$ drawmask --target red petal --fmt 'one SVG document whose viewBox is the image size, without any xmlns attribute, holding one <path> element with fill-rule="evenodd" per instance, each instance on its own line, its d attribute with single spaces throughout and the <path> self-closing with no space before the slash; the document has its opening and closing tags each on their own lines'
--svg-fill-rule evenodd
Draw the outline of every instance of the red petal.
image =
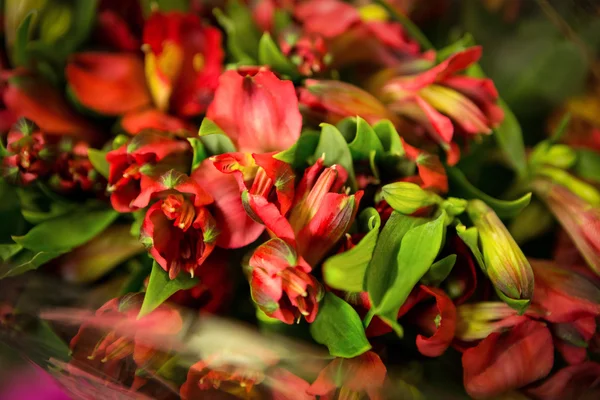
<svg viewBox="0 0 600 400">
<path fill-rule="evenodd" d="M 119 54 L 95 52 L 73 54 L 66 68 L 66 76 L 70 86 L 79 102 L 87 108 L 100 113 L 110 115 L 121 115 L 141 108 L 151 103 L 150 94 L 147 89 L 144 72 L 144 66 L 142 60 L 135 55 L 123 53 Z"/>
<path fill-rule="evenodd" d="M 139 134 L 141 131 L 148 130 L 155 130 L 174 133 L 178 133 L 184 136 L 188 136 L 190 132 L 194 131 L 193 126 L 177 118 L 164 113 L 156 109 L 153 108 L 145 110 L 128 113 L 121 119 L 121 125 L 126 132 L 133 135 Z"/>
<path fill-rule="evenodd" d="M 94 38 L 102 43 L 115 48 L 115 49 L 120 51 L 135 52 L 139 50 L 141 43 L 139 39 L 132 33 L 126 21 L 116 12 L 110 10 L 106 10 L 99 13 Z"/>
<path fill-rule="evenodd" d="M 264 226 L 252 220 L 247 214 L 242 204 L 239 188 L 234 176 L 223 174 L 216 169 L 211 161 L 207 159 L 193 172 L 192 178 L 215 199 L 213 214 L 216 220 L 220 233 L 217 240 L 217 246 L 225 248 L 238 248 L 246 246 L 256 240 L 264 230 Z"/>
<path fill-rule="evenodd" d="M 482 398 L 495 396 L 524 386 L 546 376 L 552 368 L 554 356 L 551 333 L 543 323 L 529 320 L 517 326 L 507 333 L 493 333 L 474 347 L 467 350 L 463 353 L 462 361 L 464 372 L 464 385 L 469 395 L 475 398 Z"/>
<path fill-rule="evenodd" d="M 437 357 L 444 353 L 452 341 L 454 337 L 456 326 L 456 309 L 450 298 L 442 290 L 421 285 L 420 289 L 435 298 L 437 313 L 441 318 L 438 326 L 433 325 L 434 331 L 432 337 L 426 337 L 422 335 L 418 335 L 416 339 L 416 344 L 420 353 L 429 357 Z"/>
<path fill-rule="evenodd" d="M 565 341 L 555 338 L 554 342 L 555 348 L 559 351 L 563 358 L 567 363 L 571 365 L 575 365 L 583 363 L 587 358 L 587 349 L 584 347 L 579 347 L 571 344 Z"/>
<path fill-rule="evenodd" d="M 451 142 L 454 132 L 454 127 L 451 119 L 439 112 L 420 96 L 415 96 L 415 102 L 420 108 L 427 120 L 426 127 L 435 138 L 443 143 L 447 143 Z M 418 122 L 425 122 L 421 118 Z"/>
<path fill-rule="evenodd" d="M 10 81 L 4 92 L 3 100 L 7 108 L 15 118 L 24 117 L 36 123 L 42 131 L 48 134 L 59 135 L 70 135 L 87 141 L 91 144 L 103 144 L 104 136 L 72 109 L 57 90 L 42 80 L 27 76 L 14 76 Z"/>
<path fill-rule="evenodd" d="M 579 399 L 582 398 L 592 399 L 600 397 L 600 363 L 590 361 L 577 365 L 570 366 L 563 368 L 546 380 L 540 385 L 532 389 L 528 389 L 526 393 L 536 399 L 545 400 Z"/>
<path fill-rule="evenodd" d="M 273 182 L 275 186 L 280 209 L 282 215 L 286 215 L 291 208 L 294 197 L 295 175 L 291 167 L 291 165 L 273 158 L 274 153 L 267 154 L 253 154 L 254 159 L 259 166 L 264 170 L 266 174 Z"/>
<path fill-rule="evenodd" d="M 256 220 L 262 222 L 272 234 L 275 237 L 286 240 L 289 243 L 295 243 L 296 241 L 294 232 L 289 222 L 281 213 L 277 207 L 262 196 L 245 193 L 243 196 L 245 196 L 244 200 L 246 212 Z"/>
<path fill-rule="evenodd" d="M 353 24 L 360 23 L 360 16 L 356 8 L 351 5 L 338 0 L 312 0 L 300 4 L 295 8 L 294 13 L 297 18 L 302 21 L 305 32 L 318 34 L 326 38 L 331 38 L 339 35 L 343 33 Z"/>
<path fill-rule="evenodd" d="M 249 264 L 252 268 L 259 268 L 264 270 L 270 275 L 276 275 L 280 272 L 289 267 L 295 267 L 298 261 L 298 258 L 295 249 L 286 242 L 278 238 L 274 238 L 266 242 L 257 248 L 252 255 Z"/>
<path fill-rule="evenodd" d="M 272 400 L 314 400 L 315 397 L 306 393 L 310 385 L 303 379 L 284 369 L 278 368 L 269 377 L 275 381 L 272 391 Z"/>
<path fill-rule="evenodd" d="M 279 80 L 270 70 L 260 70 L 255 76 L 243 76 L 236 71 L 231 70 L 222 74 L 219 80 L 219 86 L 216 92 L 214 100 L 208 109 L 207 118 L 213 121 L 227 134 L 237 147 L 238 151 L 256 153 L 285 150 L 294 144 L 300 135 L 302 119 L 298 109 L 298 102 L 292 82 Z"/>
<path fill-rule="evenodd" d="M 428 188 L 445 194 L 448 190 L 448 179 L 444 167 L 437 156 L 423 153 L 417 159 L 417 164 L 419 175 L 424 183 L 423 188 L 427 189 Z"/>
</svg>

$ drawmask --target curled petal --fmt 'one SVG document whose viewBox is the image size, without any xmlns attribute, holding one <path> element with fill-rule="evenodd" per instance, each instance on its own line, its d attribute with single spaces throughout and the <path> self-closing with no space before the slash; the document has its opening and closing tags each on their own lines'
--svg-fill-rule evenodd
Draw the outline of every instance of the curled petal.
<svg viewBox="0 0 600 400">
<path fill-rule="evenodd" d="M 474 398 L 492 397 L 524 386 L 546 376 L 552 368 L 554 357 L 551 333 L 543 323 L 529 320 L 517 326 L 507 333 L 492 333 L 475 347 L 468 349 L 463 353 L 462 360 L 464 375 L 464 383 L 467 393 Z"/>
<path fill-rule="evenodd" d="M 452 301 L 442 290 L 421 285 L 419 289 L 434 297 L 436 302 L 435 321 L 428 321 L 429 331 L 434 333 L 429 337 L 418 335 L 416 339 L 416 344 L 418 349 L 421 354 L 431 357 L 437 357 L 444 353 L 452 341 L 454 337 L 456 326 L 456 317 L 457 319 L 456 309 Z"/>
<path fill-rule="evenodd" d="M 101 114 L 114 115 L 121 115 L 139 109 L 150 104 L 151 100 L 144 78 L 142 61 L 134 54 L 123 53 L 119 54 L 92 52 L 73 54 L 66 68 L 66 77 L 78 101 L 86 107 Z"/>
<path fill-rule="evenodd" d="M 141 177 L 141 194 L 132 202 L 132 206 L 139 208 L 146 207 L 150 202 L 152 198 L 161 193 L 177 192 L 191 195 L 194 206 L 199 207 L 212 203 L 214 198 L 207 192 L 193 179 L 178 171 L 172 169 L 157 177 L 144 175 Z"/>
<path fill-rule="evenodd" d="M 286 215 L 291 208 L 294 197 L 294 193 L 295 175 L 290 164 L 278 160 L 273 157 L 274 153 L 268 154 L 253 154 L 253 157 L 257 165 L 261 167 L 265 172 L 265 173 L 273 183 L 275 187 L 280 209 L 282 215 Z"/>
</svg>

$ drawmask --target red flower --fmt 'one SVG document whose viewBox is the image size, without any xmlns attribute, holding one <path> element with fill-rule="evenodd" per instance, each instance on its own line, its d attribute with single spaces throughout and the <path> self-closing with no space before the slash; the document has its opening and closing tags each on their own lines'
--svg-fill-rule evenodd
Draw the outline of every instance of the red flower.
<svg viewBox="0 0 600 400">
<path fill-rule="evenodd" d="M 321 121 L 325 121 L 334 124 L 347 117 L 353 117 L 359 115 L 371 124 L 375 123 L 383 119 L 395 120 L 395 116 L 387 110 L 383 103 L 369 93 L 351 84 L 339 81 L 329 80 L 315 80 L 309 79 L 304 82 L 305 88 L 299 89 L 301 107 L 306 110 L 303 111 L 317 115 Z"/>
<path fill-rule="evenodd" d="M 160 196 L 160 200 L 150 207 L 146 213 L 141 230 L 141 240 L 149 249 L 150 254 L 163 269 L 169 273 L 169 278 L 174 279 L 182 270 L 193 276 L 197 268 L 202 265 L 214 248 L 218 233 L 214 219 L 205 206 L 213 202 L 212 197 L 207 193 L 194 181 L 185 175 L 174 170 L 170 170 L 155 180 L 149 177 L 143 177 L 143 190 L 131 205 L 141 208 L 147 206 L 152 198 Z"/>
<path fill-rule="evenodd" d="M 39 78 L 20 73 L 14 73 L 9 78 L 7 87 L 4 93 L 4 102 L 14 119 L 23 117 L 32 121 L 47 135 L 69 135 L 88 142 L 92 145 L 101 145 L 103 141 L 103 135 L 72 109 L 59 92 L 53 87 Z"/>
<path fill-rule="evenodd" d="M 109 0 L 102 0 L 99 5 L 97 24 L 94 34 L 94 39 L 100 43 L 112 47 L 119 51 L 137 52 L 140 48 L 141 42 L 140 38 L 144 21 L 141 7 L 138 0 L 129 1 Z"/>
<path fill-rule="evenodd" d="M 291 34 L 287 36 L 284 40 L 280 40 L 280 46 L 283 54 L 296 64 L 300 73 L 305 76 L 309 76 L 320 73 L 325 71 L 327 64 L 327 47 L 323 38 L 318 35 L 304 35 L 299 37 Z"/>
<path fill-rule="evenodd" d="M 544 317 L 548 321 L 560 323 L 572 322 L 581 318 L 596 317 L 600 315 L 600 289 L 592 282 L 582 275 L 560 267 L 551 262 L 536 260 L 531 260 L 531 265 L 533 269 L 535 280 L 535 286 L 532 303 L 543 309 L 546 313 Z"/>
<path fill-rule="evenodd" d="M 323 160 L 319 159 L 316 164 L 306 170 L 304 175 L 297 188 L 292 208 L 288 220 L 284 217 L 274 204 L 270 203 L 263 196 L 244 193 L 243 199 L 246 207 L 256 220 L 261 221 L 274 236 L 286 240 L 295 246 L 298 254 L 302 255 L 311 266 L 315 266 L 325 256 L 350 228 L 355 218 L 363 192 L 359 191 L 352 196 L 341 192 L 347 178 L 347 172 L 341 167 L 336 165 L 329 167 L 324 167 Z"/>
<path fill-rule="evenodd" d="M 284 241 L 278 238 L 274 238 L 259 246 L 254 252 L 250 260 L 249 264 L 252 269 L 251 286 L 251 291 L 253 299 L 263 312 L 272 318 L 276 318 L 288 324 L 292 324 L 303 316 L 309 323 L 314 321 L 318 310 L 318 303 L 322 295 L 320 283 L 310 274 L 311 268 L 302 257 L 297 254 L 294 248 Z"/>
<path fill-rule="evenodd" d="M 321 396 L 320 398 L 326 399 L 341 398 L 358 398 L 366 394 L 371 400 L 382 399 L 382 388 L 386 377 L 387 371 L 379 356 L 373 352 L 369 351 L 359 356 L 349 359 L 337 358 L 325 367 L 319 374 L 316 380 L 308 389 L 308 393 Z M 337 391 L 339 397 L 335 397 Z"/>
<path fill-rule="evenodd" d="M 507 333 L 492 333 L 475 347 L 468 349 L 463 353 L 462 360 L 464 375 L 464 385 L 468 394 L 472 397 L 477 398 L 493 397 L 511 390 L 517 389 L 546 376 L 552 368 L 554 357 L 551 333 L 543 323 L 528 320 L 513 328 Z"/>
<path fill-rule="evenodd" d="M 155 372 L 161 366 L 166 354 L 162 351 L 154 347 L 151 343 L 161 343 L 177 334 L 182 328 L 183 322 L 179 312 L 166 304 L 161 305 L 151 313 L 141 318 L 137 318 L 144 298 L 142 293 L 137 293 L 110 300 L 97 310 L 94 316 L 82 324 L 76 336 L 71 340 L 70 345 L 72 352 L 72 363 L 74 367 L 84 367 L 93 371 L 101 371 L 113 379 L 124 380 L 128 378 L 127 360 L 131 357 L 136 366 Z"/>
<path fill-rule="evenodd" d="M 213 103 L 209 106 L 206 117 L 217 124 L 229 136 L 239 152 L 260 153 L 284 150 L 295 144 L 300 135 L 302 120 L 299 110 L 293 82 L 280 80 L 270 71 L 261 68 L 255 75 L 243 75 L 237 71 L 227 71 L 221 75 Z"/>
<path fill-rule="evenodd" d="M 177 115 L 183 117 L 195 116 L 206 111 L 208 104 L 212 101 L 218 78 L 221 72 L 224 54 L 221 44 L 222 38 L 219 30 L 212 27 L 204 26 L 197 15 L 174 12 L 164 13 L 154 12 L 145 23 L 143 38 L 146 61 L 146 75 L 155 105 L 161 111 L 170 110 Z"/>
<path fill-rule="evenodd" d="M 191 153 L 191 147 L 187 141 L 176 140 L 166 135 L 153 132 L 144 132 L 134 137 L 131 141 L 112 151 L 108 152 L 106 158 L 110 165 L 108 184 L 108 189 L 111 194 L 111 203 L 114 209 L 120 212 L 134 212 L 137 208 L 131 204 L 141 193 L 141 183 L 142 171 L 149 173 L 153 166 L 161 162 L 171 167 L 180 163 L 186 166 L 187 160 L 186 153 Z"/>
<path fill-rule="evenodd" d="M 585 399 L 594 399 L 600 397 L 600 363 L 590 361 L 578 365 L 568 366 L 560 370 L 536 387 L 526 390 L 527 395 L 535 399 L 544 400 Z"/>
<path fill-rule="evenodd" d="M 429 336 L 418 335 L 416 339 L 417 348 L 421 354 L 431 357 L 437 357 L 444 353 L 451 343 L 455 334 L 457 314 L 456 308 L 450 299 L 442 290 L 421 285 L 420 290 L 435 298 L 436 304 L 423 311 L 418 318 L 418 322 L 420 326 Z"/>
<path fill-rule="evenodd" d="M 71 57 L 65 71 L 69 85 L 78 101 L 87 108 L 102 114 L 113 115 L 122 115 L 129 112 L 141 109 L 151 104 L 151 98 L 144 77 L 144 66 L 142 60 L 134 54 L 122 53 L 117 54 L 97 52 L 76 53 Z"/>
<path fill-rule="evenodd" d="M 64 192 L 71 192 L 75 191 L 88 192 L 103 192 L 106 182 L 104 179 L 99 176 L 88 157 L 88 151 L 89 147 L 86 142 L 66 143 L 64 139 L 60 147 L 64 149 L 67 145 L 71 147 L 68 151 L 62 151 L 55 162 L 55 173 L 51 179 L 50 184 L 59 191 Z"/>
<path fill-rule="evenodd" d="M 316 397 L 307 393 L 310 385 L 305 380 L 282 368 L 277 368 L 274 372 L 270 374 L 269 378 L 274 380 L 277 384 L 273 385 L 272 394 L 272 400 L 314 400 Z"/>
<path fill-rule="evenodd" d="M 407 36 L 400 24 L 393 22 L 387 22 L 377 16 L 369 15 L 368 6 L 360 9 L 339 0 L 313 0 L 304 2 L 296 7 L 294 15 L 303 23 L 303 30 L 307 33 L 318 34 L 329 40 L 335 66 L 342 66 L 358 62 L 367 62 L 382 65 L 393 65 L 399 62 L 404 57 L 417 55 L 419 50 L 418 44 Z"/>
<path fill-rule="evenodd" d="M 155 130 L 167 132 L 180 136 L 192 136 L 189 134 L 195 130 L 195 129 L 192 125 L 176 117 L 166 114 L 159 110 L 155 109 L 147 109 L 142 111 L 131 113 L 124 115 L 120 122 L 122 128 L 128 133 L 132 135 L 136 135 L 145 130 Z"/>
<path fill-rule="evenodd" d="M 500 124 L 504 116 L 502 109 L 497 105 L 498 95 L 492 80 L 456 75 L 474 63 L 481 57 L 481 47 L 474 47 L 454 54 L 441 63 L 423 72 L 386 79 L 381 76 L 375 79 L 385 81 L 380 87 L 375 89 L 390 109 L 425 126 L 434 139 L 442 144 L 450 144 L 456 128 L 465 135 L 489 134 L 493 128 Z M 390 72 L 382 72 L 382 76 Z"/>
<path fill-rule="evenodd" d="M 40 178 L 49 175 L 52 170 L 56 148 L 56 140 L 53 140 L 42 133 L 34 129 L 33 125 L 25 120 L 21 120 L 8 134 L 7 139 L 7 148 L 8 154 L 2 159 L 2 175 L 11 181 L 19 184 L 26 185 Z"/>
</svg>

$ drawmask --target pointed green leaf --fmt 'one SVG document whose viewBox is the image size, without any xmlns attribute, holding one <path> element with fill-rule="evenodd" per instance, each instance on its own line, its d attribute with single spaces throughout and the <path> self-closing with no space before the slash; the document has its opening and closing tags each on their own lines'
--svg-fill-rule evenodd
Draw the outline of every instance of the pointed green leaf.
<svg viewBox="0 0 600 400">
<path fill-rule="evenodd" d="M 323 265 L 323 277 L 325 282 L 333 288 L 350 292 L 359 292 L 363 291 L 364 278 L 367 267 L 371 259 L 378 238 L 381 221 L 379 214 L 374 208 L 367 208 L 359 215 L 359 225 L 363 226 L 362 231 L 368 232 L 356 246 L 349 250 L 331 257 L 326 260 Z"/>
<path fill-rule="evenodd" d="M 29 41 L 29 37 L 31 29 L 31 25 L 33 20 L 37 15 L 37 11 L 34 10 L 29 13 L 21 23 L 17 29 L 14 47 L 13 59 L 15 66 L 27 66 L 29 59 L 27 51 L 27 46 Z"/>
<path fill-rule="evenodd" d="M 9 259 L 19 252 L 22 248 L 22 246 L 18 244 L 14 243 L 9 243 L 11 244 L 0 244 L 0 258 L 3 262 Z"/>
<path fill-rule="evenodd" d="M 226 137 L 226 134 L 216 123 L 211 120 L 207 118 L 204 118 L 201 123 L 198 134 L 200 137 L 216 134 L 225 135 Z"/>
<path fill-rule="evenodd" d="M 349 142 L 348 146 L 354 160 L 359 161 L 367 160 L 371 152 L 374 151 L 379 155 L 383 154 L 384 150 L 383 146 L 373 128 L 361 117 L 357 117 L 355 124 L 355 131 L 353 135 L 353 139 Z"/>
<path fill-rule="evenodd" d="M 464 175 L 458 168 L 447 168 L 447 172 L 451 185 L 451 189 L 460 193 L 465 199 L 480 199 L 493 209 L 500 218 L 511 218 L 517 216 L 529 203 L 531 199 L 531 193 L 529 193 L 516 200 L 508 201 L 496 199 L 484 193 L 471 184 Z"/>
<path fill-rule="evenodd" d="M 298 76 L 297 68 L 295 66 L 281 51 L 273 40 L 268 32 L 265 32 L 260 39 L 258 50 L 259 65 L 268 65 L 275 71 L 290 77 L 294 77 Z"/>
<path fill-rule="evenodd" d="M 233 0 L 228 2 L 225 13 L 216 8 L 213 12 L 219 23 L 227 33 L 227 46 L 230 54 L 235 61 L 240 65 L 255 65 L 258 60 L 258 45 L 260 38 L 260 33 L 254 21 L 251 11 L 248 7 L 237 0 Z"/>
<path fill-rule="evenodd" d="M 414 287 L 430 268 L 438 254 L 442 245 L 445 231 L 445 218 L 446 214 L 442 211 L 436 219 L 421 225 L 414 227 L 407 232 L 402 240 L 397 258 L 398 271 L 394 280 L 391 286 L 384 296 L 381 302 L 375 306 L 376 313 L 396 315 L 398 311 Z"/>
<path fill-rule="evenodd" d="M 517 119 L 506 103 L 500 98 L 498 102 L 504 112 L 504 119 L 500 126 L 494 129 L 494 134 L 493 136 L 504 155 L 519 176 L 526 176 L 527 170 L 525 150 L 522 131 L 521 127 Z"/>
<path fill-rule="evenodd" d="M 66 251 L 83 244 L 87 242 L 106 229 L 119 215 L 116 211 L 109 209 L 80 208 L 80 209 L 69 214 L 46 221 L 34 227 L 26 234 L 22 236 L 14 236 L 13 240 L 27 249 L 38 252 L 59 252 Z"/>
<path fill-rule="evenodd" d="M 457 258 L 456 254 L 452 254 L 436 262 L 430 267 L 429 271 L 425 274 L 421 280 L 422 283 L 429 286 L 437 286 L 446 279 L 452 270 L 455 264 Z"/>
<path fill-rule="evenodd" d="M 206 150 L 200 138 L 187 138 L 192 147 L 193 151 L 193 155 L 191 171 L 193 172 L 201 163 L 201 162 L 208 157 Z"/>
<path fill-rule="evenodd" d="M 107 160 L 106 161 L 106 156 L 107 152 L 105 151 L 89 148 L 88 151 L 88 157 L 94 168 L 97 171 L 104 177 L 108 180 L 110 166 Z"/>
<path fill-rule="evenodd" d="M 184 273 L 179 274 L 175 279 L 170 280 L 168 274 L 158 263 L 154 262 L 148 285 L 138 317 L 139 318 L 151 312 L 159 306 L 175 293 L 180 290 L 187 290 L 192 288 L 199 282 L 197 278 L 192 278 L 188 275 Z"/>
<path fill-rule="evenodd" d="M 397 256 L 399 252 L 401 242 L 406 233 L 412 228 L 421 225 L 429 220 L 422 218 L 410 217 L 394 211 L 386 223 L 380 234 L 365 276 L 366 281 L 364 285 L 367 289 L 371 303 L 374 307 L 380 304 L 391 285 L 396 279 L 399 268 Z"/>
<path fill-rule="evenodd" d="M 319 141 L 320 132 L 311 130 L 304 131 L 295 144 L 288 149 L 280 152 L 275 155 L 274 158 L 292 165 L 295 170 L 305 166 L 308 162 L 309 158 L 314 154 Z"/>
<path fill-rule="evenodd" d="M 347 144 L 343 136 L 337 128 L 331 124 L 323 123 L 321 126 L 321 133 L 317 147 L 313 155 L 314 161 L 320 157 L 324 157 L 324 165 L 331 166 L 335 164 L 341 165 L 348 173 L 350 185 L 354 189 L 356 189 L 356 183 L 352 157 Z"/>
<path fill-rule="evenodd" d="M 393 124 L 388 120 L 381 120 L 374 125 L 373 129 L 378 137 L 383 147 L 384 151 L 393 155 L 402 156 L 405 154 L 404 148 L 399 134 Z"/>
<path fill-rule="evenodd" d="M 26 250 L 20 252 L 11 260 L 0 265 L 0 279 L 15 276 L 35 269 L 57 257 L 64 253 L 66 251 L 37 252 Z"/>
<path fill-rule="evenodd" d="M 574 167 L 575 174 L 581 178 L 600 183 L 600 153 L 591 150 L 581 149 L 577 149 L 577 161 Z"/>
<path fill-rule="evenodd" d="M 411 214 L 421 208 L 439 203 L 443 200 L 439 196 L 432 192 L 422 189 L 416 184 L 409 182 L 396 182 L 382 186 L 382 194 L 387 203 L 395 210 L 404 214 Z"/>
<path fill-rule="evenodd" d="M 460 224 L 456 228 L 457 233 L 463 242 L 469 247 L 482 271 L 486 272 L 486 266 L 484 261 L 483 256 L 479 247 L 479 238 L 478 231 L 476 227 L 471 227 L 467 229 L 464 225 Z"/>
<path fill-rule="evenodd" d="M 321 304 L 315 320 L 310 326 L 310 332 L 315 341 L 328 347 L 329 352 L 332 356 L 348 358 L 355 357 L 369 350 L 371 346 L 367 338 L 360 318 L 357 313 L 348 303 L 336 296 L 331 292 L 327 292 Z"/>
</svg>

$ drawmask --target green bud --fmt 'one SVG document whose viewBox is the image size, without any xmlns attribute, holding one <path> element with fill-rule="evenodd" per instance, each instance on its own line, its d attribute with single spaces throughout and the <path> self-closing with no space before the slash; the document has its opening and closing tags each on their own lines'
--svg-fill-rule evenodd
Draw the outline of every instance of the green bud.
<svg viewBox="0 0 600 400">
<path fill-rule="evenodd" d="M 452 197 L 447 198 L 449 199 L 444 200 L 442 204 L 442 208 L 446 211 L 448 215 L 452 216 L 456 216 L 462 214 L 466 209 L 468 201 L 464 199 Z"/>
<path fill-rule="evenodd" d="M 561 169 L 550 167 L 543 167 L 538 172 L 539 175 L 550 178 L 553 182 L 561 185 L 567 188 L 573 193 L 591 205 L 600 205 L 600 193 L 593 186 L 582 181 L 565 171 Z"/>
<path fill-rule="evenodd" d="M 553 145 L 547 141 L 543 141 L 535 147 L 530 155 L 529 162 L 533 169 L 535 169 L 539 166 L 546 165 L 556 167 L 562 169 L 567 169 L 573 166 L 577 160 L 577 153 L 569 146 L 562 144 Z"/>
<path fill-rule="evenodd" d="M 43 41 L 49 43 L 53 43 L 60 39 L 68 32 L 72 25 L 72 10 L 67 4 L 59 3 L 55 3 L 44 11 L 40 24 L 40 36 Z"/>
<path fill-rule="evenodd" d="M 521 250 L 504 225 L 492 209 L 480 200 L 470 200 L 468 206 L 467 211 L 479 233 L 479 239 L 483 255 L 483 260 L 485 264 L 485 271 L 501 298 L 518 311 L 523 312 L 533 295 L 534 285 L 534 278 L 531 266 Z"/>
<path fill-rule="evenodd" d="M 404 214 L 412 214 L 420 208 L 440 203 L 442 200 L 438 195 L 432 192 L 422 189 L 416 184 L 408 182 L 396 182 L 383 186 L 382 191 L 383 197 L 392 208 L 397 211 Z"/>
</svg>

